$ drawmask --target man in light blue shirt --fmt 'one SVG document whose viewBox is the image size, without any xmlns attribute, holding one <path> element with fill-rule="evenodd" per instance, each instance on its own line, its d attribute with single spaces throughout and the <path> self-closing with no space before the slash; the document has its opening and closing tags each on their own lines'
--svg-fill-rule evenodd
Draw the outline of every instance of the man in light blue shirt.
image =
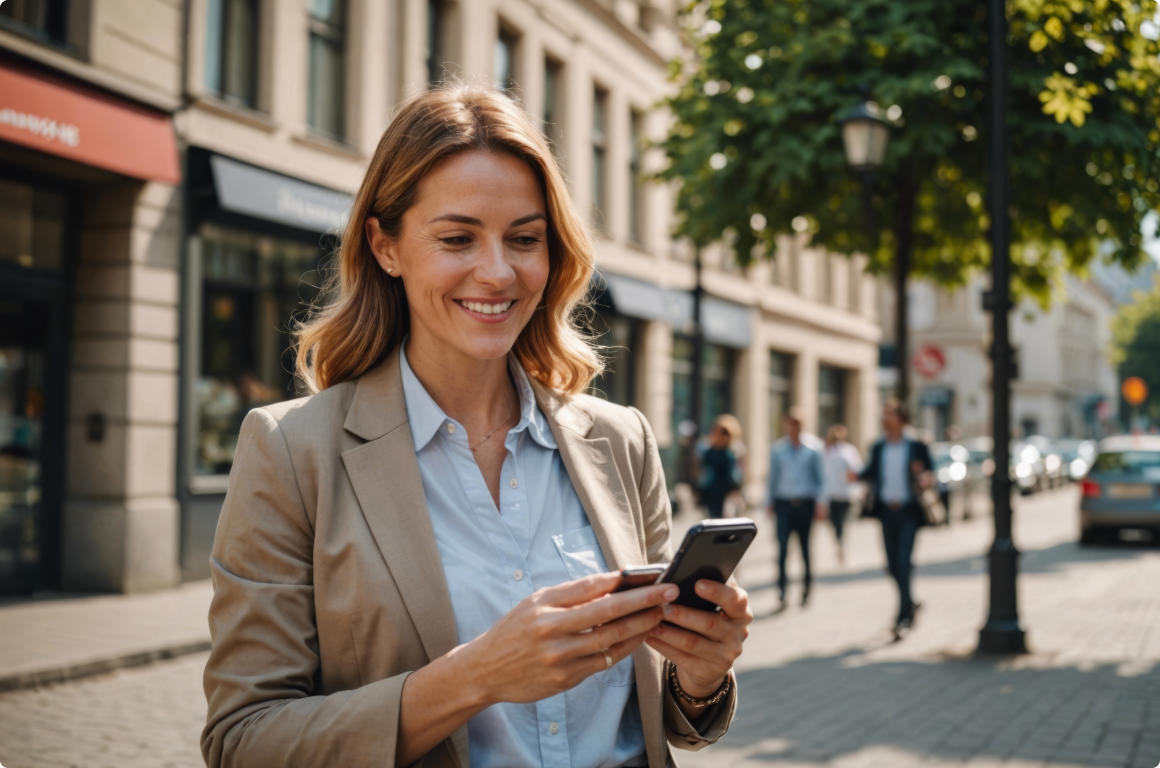
<svg viewBox="0 0 1160 768">
<path fill-rule="evenodd" d="M 767 497 L 769 508 L 776 518 L 779 553 L 779 570 L 778 583 L 782 609 L 786 604 L 787 575 L 785 567 L 791 533 L 797 533 L 804 563 L 802 606 L 808 602 L 811 583 L 809 540 L 813 519 L 824 508 L 826 487 L 823 453 L 820 447 L 808 444 L 817 440 L 801 433 L 802 415 L 800 407 L 792 406 L 783 416 L 782 422 L 785 436 L 774 443 L 771 450 Z"/>
</svg>

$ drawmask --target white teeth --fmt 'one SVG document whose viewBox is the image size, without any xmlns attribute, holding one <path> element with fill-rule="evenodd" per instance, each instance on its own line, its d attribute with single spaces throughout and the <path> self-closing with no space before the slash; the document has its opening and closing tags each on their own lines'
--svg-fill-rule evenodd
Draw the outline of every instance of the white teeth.
<svg viewBox="0 0 1160 768">
<path fill-rule="evenodd" d="M 470 310 L 483 314 L 499 314 L 505 312 L 511 307 L 512 300 L 496 304 L 486 304 L 478 302 L 472 302 L 460 301 L 461 304 Z"/>
</svg>

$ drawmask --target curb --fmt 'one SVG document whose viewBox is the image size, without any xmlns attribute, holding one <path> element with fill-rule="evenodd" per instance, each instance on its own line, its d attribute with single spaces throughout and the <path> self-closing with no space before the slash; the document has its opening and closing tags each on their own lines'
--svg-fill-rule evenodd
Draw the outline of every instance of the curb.
<svg viewBox="0 0 1160 768">
<path fill-rule="evenodd" d="M 207 651 L 212 648 L 212 642 L 208 640 L 200 641 L 83 663 L 9 675 L 0 675 L 0 693 L 33 688 L 66 682 L 127 668 L 141 666 L 164 660 L 174 659 L 183 656 Z"/>
</svg>

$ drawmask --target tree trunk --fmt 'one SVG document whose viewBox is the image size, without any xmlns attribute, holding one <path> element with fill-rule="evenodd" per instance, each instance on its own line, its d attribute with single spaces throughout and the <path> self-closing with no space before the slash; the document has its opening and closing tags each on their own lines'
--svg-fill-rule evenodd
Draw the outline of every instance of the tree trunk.
<svg viewBox="0 0 1160 768">
<path fill-rule="evenodd" d="M 906 406 L 910 395 L 909 368 L 909 341 L 907 281 L 910 270 L 913 241 L 913 220 L 918 186 L 915 174 L 908 168 L 904 168 L 895 179 L 898 196 L 894 226 L 895 251 L 894 268 L 894 284 L 896 296 L 896 312 L 895 319 L 897 376 L 896 395 Z"/>
</svg>

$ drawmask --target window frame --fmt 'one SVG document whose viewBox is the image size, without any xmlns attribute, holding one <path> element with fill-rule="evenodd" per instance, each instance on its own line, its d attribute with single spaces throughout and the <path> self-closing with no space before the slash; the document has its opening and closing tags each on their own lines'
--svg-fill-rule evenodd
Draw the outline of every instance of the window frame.
<svg viewBox="0 0 1160 768">
<path fill-rule="evenodd" d="M 343 144 L 348 143 L 349 122 L 347 112 L 349 104 L 348 83 L 350 67 L 349 55 L 350 51 L 349 40 L 350 6 L 349 0 L 333 0 L 341 10 L 337 22 L 316 17 L 307 4 L 307 30 L 308 38 L 307 61 L 307 75 L 306 122 L 308 130 L 314 135 Z M 315 39 L 321 40 L 323 45 L 328 45 L 337 51 L 340 71 L 335 82 L 338 94 L 333 118 L 337 126 L 337 131 L 321 124 L 314 112 L 316 106 L 313 89 L 315 84 Z"/>
<path fill-rule="evenodd" d="M 608 123 L 608 110 L 610 99 L 610 91 L 596 82 L 593 86 L 592 119 L 590 138 L 592 171 L 591 176 L 591 195 L 593 228 L 599 232 L 607 232 L 607 221 L 604 214 L 604 209 L 608 202 L 608 160 L 609 150 Z"/>
</svg>

